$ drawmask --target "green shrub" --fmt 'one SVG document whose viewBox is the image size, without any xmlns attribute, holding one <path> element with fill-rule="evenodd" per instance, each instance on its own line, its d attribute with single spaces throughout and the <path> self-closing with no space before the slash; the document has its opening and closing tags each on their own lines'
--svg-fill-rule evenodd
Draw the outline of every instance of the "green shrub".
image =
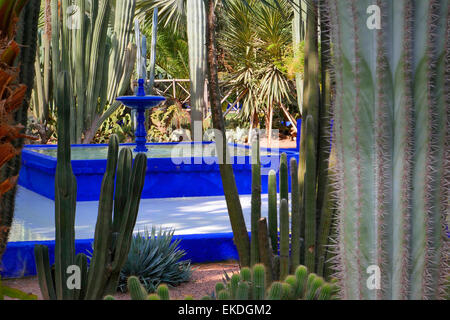
<svg viewBox="0 0 450 320">
<path fill-rule="evenodd" d="M 131 117 L 131 115 L 125 107 L 121 107 L 108 118 L 100 127 L 94 139 L 94 143 L 108 143 L 109 137 L 113 134 L 117 134 L 120 143 L 130 142 L 134 136 L 134 129 Z"/>
<path fill-rule="evenodd" d="M 173 241 L 174 230 L 163 231 L 161 228 L 156 236 L 156 229 L 153 227 L 150 235 L 147 229 L 143 234 L 139 233 L 133 238 L 127 261 L 121 271 L 119 283 L 119 289 L 124 293 L 127 289 L 127 278 L 131 276 L 137 276 L 148 292 L 155 292 L 160 283 L 164 283 L 171 286 L 175 286 L 187 281 L 190 279 L 192 273 L 190 260 L 180 260 L 186 255 L 185 251 L 178 248 L 180 240 Z"/>
</svg>

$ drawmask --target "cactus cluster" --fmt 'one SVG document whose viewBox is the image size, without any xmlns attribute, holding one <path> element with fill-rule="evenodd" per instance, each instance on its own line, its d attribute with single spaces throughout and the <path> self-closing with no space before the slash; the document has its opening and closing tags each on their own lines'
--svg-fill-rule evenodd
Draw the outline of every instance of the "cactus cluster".
<svg viewBox="0 0 450 320">
<path fill-rule="evenodd" d="M 339 210 L 336 266 L 344 299 L 436 299 L 445 297 L 449 271 L 449 240 L 445 233 L 446 218 L 449 206 L 449 106 L 450 0 L 380 0 L 376 2 L 381 13 L 379 28 L 367 28 L 367 10 L 373 0 L 331 0 L 326 2 L 330 10 L 330 22 L 332 31 L 336 86 L 333 139 L 337 156 L 336 174 L 338 206 Z M 373 290 L 367 283 L 367 269 L 372 266 L 378 267 L 380 281 L 373 284 L 381 290 Z"/>
<path fill-rule="evenodd" d="M 252 237 L 251 250 L 259 250 L 260 261 L 255 260 L 256 253 L 251 252 L 252 264 L 262 261 L 272 274 L 274 280 L 283 279 L 300 265 L 305 265 L 309 270 L 327 278 L 331 273 L 329 261 L 332 254 L 326 250 L 332 229 L 331 223 L 334 212 L 333 187 L 329 177 L 332 165 L 331 148 L 331 98 L 332 84 L 330 80 L 330 62 L 329 58 L 330 30 L 327 23 L 328 11 L 324 3 L 311 2 L 306 6 L 303 1 L 299 1 L 294 13 L 294 37 L 303 37 L 305 42 L 305 64 L 303 81 L 302 110 L 301 144 L 298 164 L 295 158 L 287 159 L 286 153 L 281 155 L 279 174 L 279 189 L 280 199 L 278 216 L 277 209 L 277 184 L 275 170 L 269 173 L 268 226 L 265 220 L 255 223 L 260 217 L 260 207 L 252 208 Z M 318 14 L 321 18 L 321 44 L 323 51 L 319 60 L 317 28 L 318 28 Z M 255 193 L 261 180 L 254 178 L 260 174 L 258 166 L 253 166 L 253 189 Z M 271 245 L 273 257 L 263 251 Z M 289 205 L 289 175 L 291 179 L 291 200 Z M 267 232 L 264 228 L 268 228 L 269 243 L 266 237 L 258 234 Z M 253 244 L 255 239 L 260 239 L 260 245 Z M 258 195 L 252 193 L 252 199 Z M 320 77 L 322 82 L 319 87 Z"/>
<path fill-rule="evenodd" d="M 298 266 L 292 274 L 285 277 L 284 281 L 277 281 L 270 283 L 266 281 L 267 277 L 267 272 L 264 264 L 257 264 L 250 268 L 242 268 L 239 274 L 233 274 L 231 277 L 226 274 L 226 278 L 223 283 L 216 283 L 215 290 L 213 297 L 205 297 L 202 299 L 233 300 L 328 300 L 335 299 L 338 289 L 334 282 L 325 282 L 324 279 L 313 273 L 309 273 L 305 266 Z"/>
<path fill-rule="evenodd" d="M 258 264 L 250 268 L 245 267 L 241 269 L 240 273 L 235 273 L 230 277 L 226 274 L 227 279 L 222 282 L 218 282 L 215 286 L 214 293 L 203 297 L 202 300 L 299 300 L 330 300 L 336 298 L 337 288 L 335 284 L 326 282 L 320 277 L 312 273 L 308 273 L 307 267 L 300 266 L 296 269 L 294 274 L 289 276 L 282 282 L 274 282 L 270 285 L 265 281 L 266 277 L 266 271 L 264 265 Z M 133 276 L 128 278 L 128 288 L 132 300 L 170 300 L 168 287 L 164 284 L 160 285 L 155 293 L 148 295 L 146 291 L 137 278 Z M 114 300 L 113 295 L 105 296 L 105 300 Z M 186 299 L 193 300 L 189 295 Z"/>
<path fill-rule="evenodd" d="M 49 14 L 51 22 L 51 63 L 53 88 L 57 88 L 58 73 L 64 70 L 68 72 L 72 90 L 70 96 L 70 103 L 72 118 L 71 135 L 72 143 L 90 143 L 101 125 L 121 104 L 115 101 L 116 97 L 124 94 L 129 86 L 136 56 L 135 47 L 131 41 L 136 0 L 115 1 L 109 0 L 90 1 L 86 0 L 62 0 L 60 1 L 51 1 Z M 109 106 L 108 110 L 104 112 L 105 106 Z M 49 71 L 44 69 L 44 73 Z"/>
<path fill-rule="evenodd" d="M 157 289 L 155 293 L 148 294 L 146 290 L 142 285 L 137 277 L 132 276 L 127 279 L 128 290 L 130 294 L 131 300 L 170 300 L 169 287 L 165 284 L 160 284 Z M 104 296 L 104 300 L 115 300 L 115 298 L 111 295 Z M 185 300 L 192 300 L 192 297 L 188 296 Z"/>
<path fill-rule="evenodd" d="M 147 160 L 145 154 L 138 154 L 133 161 L 132 152 L 127 148 L 122 149 L 119 154 L 118 136 L 112 135 L 110 139 L 106 171 L 102 183 L 95 234 L 93 255 L 88 266 L 86 254 L 81 253 L 75 256 L 75 218 L 77 187 L 76 180 L 73 174 L 71 164 L 70 135 L 71 118 L 69 78 L 67 72 L 61 72 L 58 79 L 58 87 L 56 101 L 58 108 L 58 142 L 57 165 L 55 180 L 55 224 L 56 228 L 55 245 L 55 260 L 54 271 L 50 266 L 48 246 L 35 245 L 35 257 L 39 282 L 42 294 L 45 299 L 58 300 L 84 299 L 88 300 L 101 299 L 106 295 L 117 290 L 118 281 L 121 269 L 127 258 L 132 238 L 132 234 L 136 220 L 142 191 L 144 183 Z M 69 288 L 67 282 L 69 275 L 67 271 L 70 266 L 78 266 L 81 273 L 81 288 L 74 290 Z"/>
<path fill-rule="evenodd" d="M 251 264 L 263 263 L 267 270 L 267 281 L 283 280 L 301 264 L 307 265 L 308 269 L 322 276 L 324 275 L 325 248 L 328 244 L 331 225 L 331 210 L 321 217 L 319 224 L 315 207 L 316 201 L 316 186 L 309 177 L 314 174 L 316 170 L 316 162 L 313 150 L 308 150 L 307 171 L 313 174 L 307 174 L 304 199 L 300 199 L 297 160 L 293 158 L 289 159 L 289 166 L 286 152 L 281 154 L 279 172 L 279 196 L 281 200 L 278 207 L 277 180 L 276 172 L 273 170 L 269 172 L 268 183 L 268 219 L 261 217 L 261 168 L 259 152 L 259 142 L 257 138 L 252 147 L 252 190 L 251 213 Z M 306 121 L 307 135 L 313 130 L 310 115 Z M 299 211 L 302 200 L 305 205 L 305 209 L 303 214 Z M 291 200 L 289 205 L 289 175 L 291 183 Z M 307 148 L 312 149 L 314 145 L 310 139 Z"/>
<path fill-rule="evenodd" d="M 216 284 L 214 296 L 209 298 L 214 298 L 218 300 L 330 300 L 336 298 L 337 288 L 335 284 L 326 282 L 320 277 L 313 273 L 309 273 L 305 266 L 298 266 L 293 274 L 288 276 L 282 281 L 277 281 L 270 283 L 266 283 L 266 267 L 262 264 L 257 264 L 251 268 L 242 268 L 239 274 L 233 274 L 230 278 L 227 274 L 227 281 Z M 208 300 L 208 297 L 203 298 Z"/>
</svg>

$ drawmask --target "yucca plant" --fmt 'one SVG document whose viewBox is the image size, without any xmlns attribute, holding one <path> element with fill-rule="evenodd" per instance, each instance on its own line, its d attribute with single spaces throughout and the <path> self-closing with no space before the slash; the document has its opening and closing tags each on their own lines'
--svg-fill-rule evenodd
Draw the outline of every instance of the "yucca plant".
<svg viewBox="0 0 450 320">
<path fill-rule="evenodd" d="M 192 272 L 190 260 L 181 260 L 186 254 L 185 250 L 179 250 L 180 239 L 173 240 L 174 230 L 164 230 L 160 229 L 157 234 L 155 227 L 152 227 L 150 234 L 147 230 L 134 236 L 131 245 L 127 260 L 120 273 L 119 288 L 124 293 L 127 289 L 127 279 L 131 276 L 137 276 L 145 288 L 147 292 L 154 292 L 161 283 L 173 286 L 176 286 L 190 279 Z"/>
<path fill-rule="evenodd" d="M 27 58 L 35 54 L 35 47 L 33 41 L 36 41 L 37 14 L 35 8 L 39 9 L 39 2 L 28 3 L 27 11 L 23 12 L 22 19 L 19 25 L 21 29 L 27 28 L 28 38 L 24 34 L 16 35 L 16 30 L 22 10 L 27 4 L 27 0 L 2 0 L 0 4 L 0 103 L 1 107 L 0 128 L 0 167 L 1 171 L 0 180 L 0 260 L 4 252 L 12 223 L 14 211 L 15 195 L 15 189 L 21 162 L 20 155 L 23 144 L 24 138 L 32 138 L 22 134 L 28 120 L 26 116 L 28 105 L 26 101 L 30 93 L 27 86 L 32 85 L 34 73 L 29 71 L 30 65 Z M 22 45 L 29 45 L 29 48 L 21 48 Z M 20 38 L 15 40 L 16 36 Z"/>
</svg>

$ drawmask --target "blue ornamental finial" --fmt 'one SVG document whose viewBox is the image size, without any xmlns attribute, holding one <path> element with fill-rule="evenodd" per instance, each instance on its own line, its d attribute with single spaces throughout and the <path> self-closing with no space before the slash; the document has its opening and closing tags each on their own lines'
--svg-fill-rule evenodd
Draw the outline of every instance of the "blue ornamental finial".
<svg viewBox="0 0 450 320">
<path fill-rule="evenodd" d="M 144 79 L 139 79 L 138 82 L 138 87 L 137 96 L 146 96 L 144 85 Z"/>
</svg>

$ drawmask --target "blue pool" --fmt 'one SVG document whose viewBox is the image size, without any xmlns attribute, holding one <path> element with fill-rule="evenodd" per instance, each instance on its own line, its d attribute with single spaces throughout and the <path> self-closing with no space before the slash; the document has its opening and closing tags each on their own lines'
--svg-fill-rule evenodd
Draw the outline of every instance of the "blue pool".
<svg viewBox="0 0 450 320">
<path fill-rule="evenodd" d="M 148 144 L 148 162 L 142 199 L 155 198 L 195 197 L 223 195 L 223 188 L 216 156 L 214 143 L 205 142 L 203 143 L 166 143 Z M 101 183 L 106 167 L 107 145 L 72 145 L 72 163 L 73 171 L 77 179 L 78 188 L 77 201 L 94 201 L 99 199 Z M 53 200 L 54 196 L 54 180 L 56 168 L 56 146 L 49 146 L 34 145 L 25 147 L 22 154 L 22 167 L 19 177 L 19 184 L 28 189 Z M 229 148 L 239 194 L 251 194 L 251 151 L 249 146 L 230 144 Z M 271 169 L 277 170 L 281 152 L 286 152 L 289 158 L 294 157 L 298 159 L 298 152 L 294 149 L 271 149 L 261 148 L 261 159 L 263 172 L 267 173 Z M 267 175 L 262 174 L 262 192 L 267 194 Z M 128 147 L 132 149 L 134 145 L 125 144 L 120 147 Z"/>
</svg>

